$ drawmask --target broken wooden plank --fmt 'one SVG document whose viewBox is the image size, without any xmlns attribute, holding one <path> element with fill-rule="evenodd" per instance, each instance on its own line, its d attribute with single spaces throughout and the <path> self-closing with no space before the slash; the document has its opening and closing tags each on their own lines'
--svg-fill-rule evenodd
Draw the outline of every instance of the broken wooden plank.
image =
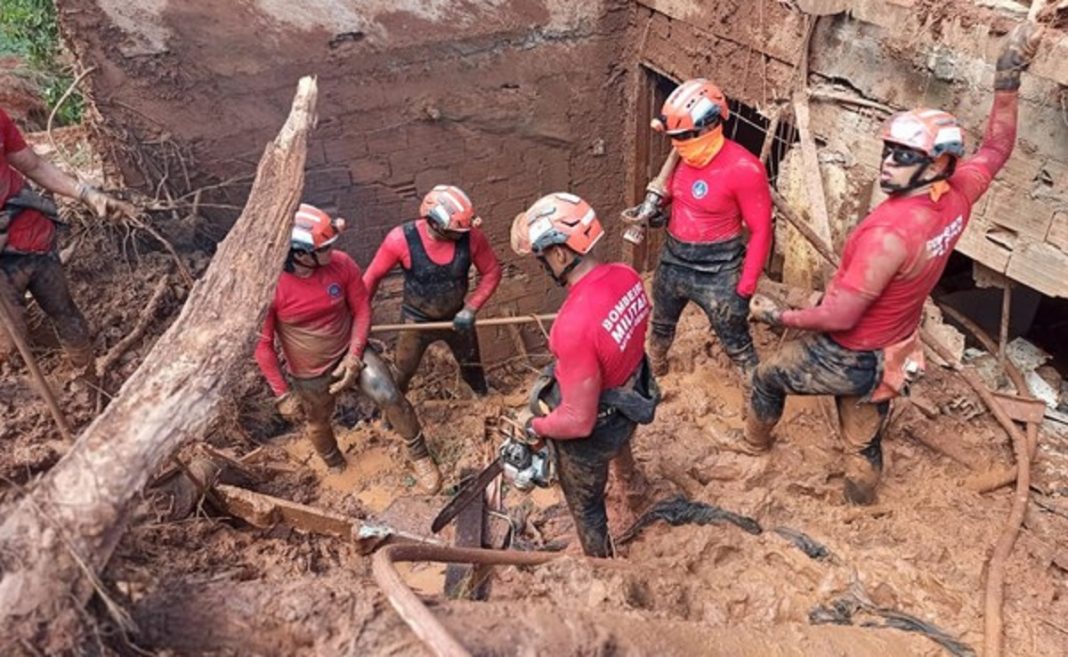
<svg viewBox="0 0 1068 657">
<path fill-rule="evenodd" d="M 453 543 L 456 547 L 482 548 L 484 516 L 485 511 L 484 496 L 479 496 L 473 502 L 462 509 L 456 519 L 455 526 L 455 535 Z M 447 566 L 444 587 L 445 594 L 451 599 L 483 599 L 479 592 L 482 588 L 476 580 L 476 569 L 472 564 L 454 563 Z M 466 467 L 461 474 L 461 482 L 466 481 L 477 475 L 477 471 Z"/>
<path fill-rule="evenodd" d="M 211 265 L 191 292 L 181 314 L 159 340 L 113 402 L 82 433 L 69 452 L 29 492 L 7 510 L 0 528 L 0 553 L 21 556 L 5 562 L 0 580 L 0 651 L 30 640 L 45 654 L 76 652 L 77 627 L 85 614 L 80 608 L 94 591 L 103 592 L 95 574 L 104 567 L 125 530 L 131 504 L 148 480 L 182 443 L 205 432 L 240 369 L 233 364 L 247 361 L 288 248 L 291 219 L 302 194 L 308 135 L 314 124 L 317 89 L 314 77 L 301 79 L 289 116 L 276 139 L 265 149 L 244 211 L 218 249 Z M 110 605 L 114 617 L 124 622 L 118 607 Z"/>
<path fill-rule="evenodd" d="M 351 538 L 358 522 L 354 519 L 340 514 L 230 485 L 220 484 L 214 487 L 215 492 L 224 511 L 256 527 L 264 529 L 283 524 L 303 533 L 332 536 L 347 539 Z"/>
</svg>

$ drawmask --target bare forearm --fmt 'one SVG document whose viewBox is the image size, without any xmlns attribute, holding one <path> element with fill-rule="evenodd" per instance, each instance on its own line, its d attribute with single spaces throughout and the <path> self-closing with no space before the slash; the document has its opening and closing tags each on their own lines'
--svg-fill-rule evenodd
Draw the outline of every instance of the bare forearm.
<svg viewBox="0 0 1068 657">
<path fill-rule="evenodd" d="M 76 199 L 79 197 L 79 184 L 76 179 L 63 171 L 46 159 L 34 154 L 32 160 L 32 164 L 25 169 L 19 169 L 25 176 L 41 187 L 53 193 Z"/>
</svg>

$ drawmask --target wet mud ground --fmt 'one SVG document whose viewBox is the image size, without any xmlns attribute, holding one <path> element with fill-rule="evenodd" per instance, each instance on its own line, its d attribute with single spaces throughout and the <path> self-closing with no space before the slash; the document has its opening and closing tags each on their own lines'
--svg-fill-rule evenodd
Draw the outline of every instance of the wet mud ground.
<svg viewBox="0 0 1068 657">
<path fill-rule="evenodd" d="M 980 404 L 951 372 L 934 367 L 915 393 L 943 412 L 933 421 L 906 407 L 896 411 L 884 444 L 887 471 L 876 506 L 850 507 L 841 500 L 840 447 L 825 401 L 791 398 L 770 457 L 755 458 L 731 452 L 726 432 L 741 425 L 741 392 L 703 317 L 691 307 L 683 317 L 656 422 L 636 434 L 635 454 L 654 487 L 650 502 L 681 495 L 755 519 L 765 531 L 755 535 L 730 524 L 670 526 L 654 522 L 618 550 L 628 566 L 607 571 L 580 560 L 569 517 L 557 489 L 505 495 L 510 514 L 527 518 L 516 547 L 561 549 L 565 559 L 536 569 L 499 568 L 492 577 L 489 602 L 451 602 L 443 597 L 444 567 L 432 563 L 401 566 L 406 579 L 450 626 L 484 654 L 542 654 L 547 645 L 564 654 L 650 654 L 658 644 L 665 654 L 956 654 L 925 637 L 890 628 L 872 609 L 896 610 L 932 624 L 977 651 L 982 637 L 982 593 L 986 561 L 1010 507 L 1010 489 L 980 496 L 961 484 L 973 472 L 911 439 L 907 430 L 950 436 L 981 461 L 1009 463 L 1008 440 L 988 415 L 969 412 Z M 147 491 L 102 580 L 137 623 L 133 633 L 104 632 L 96 644 L 107 654 L 200 654 L 426 654 L 370 578 L 370 561 L 344 540 L 303 535 L 284 527 L 255 529 L 203 507 L 192 517 L 171 521 Z M 336 426 L 351 467 L 341 475 L 328 475 L 300 436 L 272 416 L 250 357 L 232 403 L 206 441 L 237 456 L 252 454 L 246 485 L 262 492 L 361 518 L 386 519 L 394 498 L 415 495 L 401 445 L 374 417 L 366 403 L 351 401 Z M 1068 576 L 1063 558 L 1068 517 L 1033 504 L 1009 564 L 1005 610 L 1007 655 L 1068 654 Z M 517 361 L 490 371 L 493 396 L 471 399 L 444 349 L 433 347 L 411 393 L 450 486 L 461 468 L 483 466 L 496 440 L 487 438 L 483 419 L 522 405 L 534 368 Z M 10 498 L 57 459 L 64 449 L 21 371 L 2 383 L 4 497 Z M 92 325 L 130 326 L 166 260 L 149 253 L 137 274 L 145 279 L 118 302 L 83 302 Z M 40 352 L 76 428 L 92 418 L 88 394 L 65 383 L 65 365 L 58 352 Z M 1044 436 L 1035 473 L 1039 486 L 1062 496 L 1065 491 L 1063 439 Z M 616 489 L 609 489 L 610 519 L 617 537 L 633 522 Z M 802 532 L 827 552 L 812 559 L 782 534 Z M 652 646 L 634 624 L 670 628 L 672 638 Z M 760 328 L 757 339 L 761 355 L 775 351 L 783 337 Z M 75 295 L 98 299 L 83 283 L 74 264 Z M 122 367 L 133 368 L 150 347 L 151 336 Z M 431 512 L 447 502 L 449 490 L 422 505 Z M 841 613 L 850 600 L 867 604 L 848 618 Z M 812 624 L 812 620 L 853 624 L 849 630 Z M 535 619 L 566 618 L 559 627 Z M 130 276 L 118 262 L 115 277 Z"/>
</svg>

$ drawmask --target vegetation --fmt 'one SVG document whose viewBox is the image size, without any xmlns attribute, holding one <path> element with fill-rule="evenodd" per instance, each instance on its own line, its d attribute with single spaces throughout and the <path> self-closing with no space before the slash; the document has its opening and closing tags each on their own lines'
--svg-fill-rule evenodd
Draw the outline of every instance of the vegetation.
<svg viewBox="0 0 1068 657">
<path fill-rule="evenodd" d="M 21 57 L 25 63 L 28 74 L 41 90 L 42 96 L 49 108 L 53 107 L 72 82 L 70 68 L 59 40 L 55 6 L 52 0 L 0 0 L 0 55 L 15 55 Z M 82 97 L 75 92 L 58 112 L 56 120 L 60 126 L 80 122 L 83 106 Z"/>
</svg>

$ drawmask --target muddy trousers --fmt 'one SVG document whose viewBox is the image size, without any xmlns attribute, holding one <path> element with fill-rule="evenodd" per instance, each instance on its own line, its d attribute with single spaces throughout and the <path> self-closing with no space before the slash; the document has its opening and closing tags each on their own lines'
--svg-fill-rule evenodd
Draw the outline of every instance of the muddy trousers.
<svg viewBox="0 0 1068 657">
<path fill-rule="evenodd" d="M 728 356 L 742 372 L 748 374 L 756 367 L 758 361 L 748 322 L 748 300 L 737 295 L 736 290 L 740 275 L 740 268 L 727 269 L 713 274 L 661 261 L 656 271 L 653 287 L 653 302 L 651 350 L 655 357 L 659 351 L 664 357 L 674 339 L 678 321 L 687 303 L 691 301 L 698 305 L 707 316 L 713 330 Z"/>
<path fill-rule="evenodd" d="M 395 344 L 394 364 L 397 374 L 397 384 L 402 392 L 406 393 L 411 380 L 420 363 L 427 348 L 436 341 L 444 341 L 450 349 L 460 369 L 460 376 L 477 395 L 484 395 L 489 392 L 482 363 L 477 333 L 474 329 L 461 331 L 447 329 L 430 331 L 401 331 Z M 412 318 L 406 318 L 405 323 L 416 323 Z"/>
<path fill-rule="evenodd" d="M 750 412 L 761 422 L 772 425 L 778 422 L 783 412 L 786 395 L 834 395 L 839 413 L 840 430 L 848 454 L 860 454 L 881 470 L 881 433 L 889 408 L 889 401 L 873 404 L 860 401 L 875 389 L 881 378 L 881 355 L 875 351 L 854 351 L 839 345 L 824 334 L 807 334 L 800 339 L 787 343 L 776 354 L 759 365 L 753 376 Z"/>
<path fill-rule="evenodd" d="M 45 254 L 0 254 L 0 274 L 7 285 L 0 285 L 0 293 L 5 294 L 10 306 L 16 311 L 15 329 L 25 336 L 27 332 L 22 300 L 27 289 L 54 325 L 61 344 L 75 367 L 79 369 L 89 368 L 93 361 L 88 324 L 73 300 L 57 253 L 53 251 Z M 0 362 L 6 361 L 15 350 L 14 342 L 4 329 L 0 328 Z"/>
<path fill-rule="evenodd" d="M 392 378 L 388 365 L 372 349 L 366 349 L 363 358 L 365 365 L 360 374 L 359 389 L 379 407 L 392 427 L 405 442 L 409 458 L 413 461 L 430 456 L 414 409 L 401 392 Z M 292 378 L 292 388 L 299 395 L 306 423 L 304 430 L 306 436 L 319 454 L 328 464 L 336 464 L 341 456 L 331 422 L 335 407 L 335 397 L 328 391 L 333 379 L 327 374 L 317 377 L 304 379 Z"/>
<path fill-rule="evenodd" d="M 627 480 L 636 475 L 630 443 L 637 424 L 617 412 L 605 418 L 599 419 L 591 435 L 583 439 L 553 441 L 559 480 L 585 555 L 593 557 L 612 557 L 605 498 L 610 463 L 617 462 L 617 473 Z"/>
</svg>

